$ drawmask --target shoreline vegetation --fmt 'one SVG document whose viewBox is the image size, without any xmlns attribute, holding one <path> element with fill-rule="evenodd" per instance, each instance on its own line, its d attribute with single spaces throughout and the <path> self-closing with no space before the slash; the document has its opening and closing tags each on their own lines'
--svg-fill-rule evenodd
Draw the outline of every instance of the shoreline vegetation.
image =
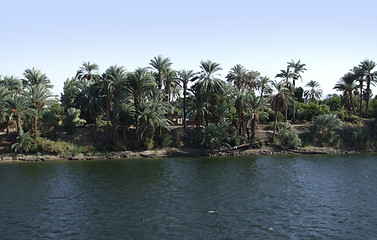
<svg viewBox="0 0 377 240">
<path fill-rule="evenodd" d="M 0 75 L 0 130 L 0 161 L 49 161 L 62 159 L 77 160 L 131 158 L 257 155 L 292 154 L 312 154 L 377 152 L 377 97 L 373 95 L 371 87 L 377 83 L 377 65 L 373 60 L 365 59 L 344 74 L 334 85 L 334 89 L 338 94 L 331 94 L 323 98 L 320 84 L 314 80 L 308 81 L 304 88 L 295 86 L 302 79 L 307 67 L 301 60 L 287 62 L 286 68 L 277 73 L 273 80 L 257 71 L 248 69 L 239 64 L 235 65 L 223 79 L 220 75 L 221 64 L 208 60 L 199 62 L 199 71 L 189 70 L 174 70 L 170 58 L 159 55 L 150 60 L 148 67 L 140 67 L 129 73 L 124 66 L 112 65 L 101 74 L 96 63 L 84 62 L 73 77 L 67 79 L 60 97 L 53 97 L 51 91 L 53 87 L 48 77 L 38 69 L 26 69 L 22 78 Z"/>
</svg>

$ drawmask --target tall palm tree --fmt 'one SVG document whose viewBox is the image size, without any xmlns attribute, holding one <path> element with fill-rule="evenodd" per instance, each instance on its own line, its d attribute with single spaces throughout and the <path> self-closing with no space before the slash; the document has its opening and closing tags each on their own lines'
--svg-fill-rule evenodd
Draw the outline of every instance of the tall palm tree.
<svg viewBox="0 0 377 240">
<path fill-rule="evenodd" d="M 285 82 L 281 81 L 282 82 L 276 82 L 276 81 L 272 84 L 275 89 L 276 93 L 272 96 L 270 103 L 272 110 L 274 110 L 275 114 L 274 126 L 273 133 L 273 137 L 275 137 L 276 131 L 276 125 L 278 116 L 278 112 L 282 110 L 287 108 L 288 103 L 293 100 L 292 93 L 286 86 Z"/>
<path fill-rule="evenodd" d="M 193 97 L 189 100 L 191 100 L 189 106 L 189 115 L 194 115 L 196 120 L 196 126 L 198 129 L 201 125 L 203 120 L 203 116 L 206 114 L 210 114 L 207 109 L 206 102 L 206 96 L 201 90 L 200 84 L 197 81 L 190 89 L 191 93 L 192 91 Z"/>
<path fill-rule="evenodd" d="M 32 128 L 35 135 L 38 135 L 38 119 L 39 111 L 45 104 L 48 98 L 52 96 L 50 91 L 46 86 L 46 85 L 41 84 L 37 84 L 35 85 L 27 86 L 26 92 L 25 92 L 32 104 L 34 110 L 33 123 Z"/>
<path fill-rule="evenodd" d="M 235 86 L 239 89 L 247 83 L 251 76 L 250 73 L 250 71 L 248 70 L 240 64 L 238 64 L 231 68 L 231 69 L 227 75 L 226 78 L 229 82 L 233 82 Z"/>
<path fill-rule="evenodd" d="M 177 73 L 177 71 L 173 70 L 171 68 L 167 68 L 164 75 L 165 85 L 165 90 L 166 100 L 169 104 L 174 98 L 176 93 L 175 90 L 177 89 L 177 85 L 179 85 L 179 81 Z"/>
<path fill-rule="evenodd" d="M 97 64 L 95 63 L 90 63 L 89 61 L 87 62 L 83 62 L 82 66 L 80 68 L 77 72 L 76 76 L 79 80 L 86 81 L 90 81 L 94 79 L 99 77 L 99 68 Z"/>
<path fill-rule="evenodd" d="M 22 80 L 24 85 L 27 86 L 37 85 L 39 84 L 44 85 L 47 87 L 45 88 L 51 89 L 53 86 L 47 76 L 39 70 L 33 68 L 31 69 L 26 69 L 23 74 L 25 78 L 23 79 Z"/>
<path fill-rule="evenodd" d="M 118 136 L 117 131 L 118 122 L 119 118 L 119 114 L 121 109 L 120 98 L 121 92 L 124 90 L 127 83 L 127 76 L 128 74 L 124 66 L 120 66 L 114 65 L 115 66 L 111 66 L 106 70 L 105 75 L 106 81 L 107 79 L 109 89 L 112 94 L 112 101 L 113 105 L 112 118 L 111 120 L 112 124 L 112 129 L 111 133 L 112 141 L 114 144 Z"/>
<path fill-rule="evenodd" d="M 356 111 L 355 111 L 353 98 L 354 90 L 358 88 L 358 87 L 355 83 L 355 79 L 352 75 L 351 73 L 346 73 L 337 83 L 334 88 L 335 89 L 338 91 L 342 91 L 343 93 L 342 99 L 347 103 L 349 115 L 351 115 L 351 108 L 352 110 L 355 115 L 356 113 Z"/>
<path fill-rule="evenodd" d="M 157 81 L 159 90 L 163 89 L 162 88 L 163 82 L 162 83 L 164 73 L 172 64 L 169 58 L 168 57 L 164 58 L 163 56 L 159 55 L 150 60 L 150 63 L 151 67 L 157 71 Z"/>
<path fill-rule="evenodd" d="M 143 138 L 153 140 L 156 129 L 160 129 L 163 128 L 168 130 L 171 125 L 170 120 L 165 117 L 165 115 L 171 113 L 171 107 L 169 103 L 163 101 L 165 95 L 161 91 L 157 90 L 152 92 L 151 97 L 142 103 L 137 110 L 137 121 L 140 123 L 137 127 L 137 132 L 141 139 Z"/>
<path fill-rule="evenodd" d="M 223 85 L 224 85 L 222 81 L 216 76 L 220 76 L 219 75 L 218 71 L 222 70 L 219 63 L 213 62 L 210 60 L 206 60 L 208 61 L 201 61 L 200 66 L 201 70 L 200 75 L 200 83 L 199 81 L 201 92 L 205 94 L 206 98 L 206 107 L 207 111 L 205 113 L 205 118 L 206 126 L 208 126 L 208 121 L 209 103 L 210 95 L 214 92 L 221 92 Z"/>
<path fill-rule="evenodd" d="M 372 61 L 374 60 L 365 59 L 360 63 L 360 67 L 361 67 L 363 71 L 363 75 L 365 76 L 367 86 L 366 91 L 366 115 L 368 118 L 368 113 L 369 103 L 371 95 L 370 86 L 375 80 L 377 76 L 377 70 L 376 72 L 372 72 L 373 70 L 376 66 L 376 62 Z"/>
<path fill-rule="evenodd" d="M 354 66 L 351 70 L 350 68 L 350 73 L 353 75 L 354 79 L 358 81 L 359 83 L 359 92 L 355 92 L 357 93 L 360 95 L 359 100 L 360 107 L 359 108 L 359 116 L 362 117 L 362 111 L 363 93 L 363 88 L 364 80 L 365 80 L 363 75 L 363 71 L 361 67 L 359 66 Z"/>
<path fill-rule="evenodd" d="M 20 93 L 22 90 L 22 82 L 20 79 L 13 76 L 5 76 L 1 79 L 0 80 L 0 86 L 2 86 L 6 88 L 12 93 Z"/>
<path fill-rule="evenodd" d="M 261 98 L 265 94 L 269 94 L 273 91 L 272 90 L 270 86 L 270 84 L 272 81 L 266 76 L 262 77 L 259 77 L 257 83 L 257 89 L 259 89 Z"/>
<path fill-rule="evenodd" d="M 256 96 L 252 94 L 249 100 L 248 105 L 250 109 L 249 115 L 251 120 L 250 127 L 251 130 L 250 147 L 252 147 L 254 143 L 256 134 L 256 127 L 259 120 L 261 116 L 267 117 L 268 115 L 268 110 L 267 110 L 269 105 L 267 101 L 264 97 Z"/>
<path fill-rule="evenodd" d="M 293 88 L 294 88 L 290 83 L 290 79 L 293 79 L 294 74 L 288 66 L 287 69 L 288 70 L 280 70 L 280 74 L 279 72 L 275 77 L 276 78 L 281 78 L 284 83 L 284 84 L 287 89 L 291 89 L 291 90 L 293 94 L 292 96 L 294 96 L 294 92 Z M 287 121 L 288 115 L 287 117 L 288 113 L 287 108 L 285 108 L 285 114 L 284 121 Z"/>
<path fill-rule="evenodd" d="M 313 102 L 317 99 L 320 99 L 322 96 L 323 92 L 320 88 L 320 84 L 317 81 L 311 80 L 305 86 L 310 88 L 310 90 L 305 90 L 304 95 L 306 99 L 310 99 L 311 102 Z"/>
<path fill-rule="evenodd" d="M 138 68 L 129 74 L 127 82 L 127 87 L 130 92 L 133 96 L 134 100 L 134 105 L 135 109 L 138 109 L 140 105 L 141 105 L 143 100 L 143 96 L 149 91 L 156 87 L 156 83 L 154 79 L 152 74 L 149 72 L 147 68 Z"/>
<path fill-rule="evenodd" d="M 187 105 L 186 101 L 188 84 L 189 82 L 193 82 L 199 79 L 198 73 L 197 73 L 192 70 L 182 70 L 178 72 L 178 78 L 181 82 L 183 87 L 183 122 L 184 130 L 186 130 L 186 103 Z"/>
<path fill-rule="evenodd" d="M 6 100 L 4 104 L 7 112 L 9 115 L 9 119 L 10 119 L 14 118 L 16 122 L 18 136 L 20 136 L 22 132 L 22 127 L 21 123 L 23 117 L 31 116 L 35 114 L 30 102 L 25 96 L 21 95 L 13 95 L 12 97 Z"/>
<path fill-rule="evenodd" d="M 288 66 L 288 67 L 292 69 L 294 74 L 293 75 L 292 80 L 293 78 L 293 85 L 292 92 L 294 97 L 295 95 L 296 80 L 301 79 L 302 81 L 302 78 L 301 73 L 302 73 L 307 70 L 305 67 L 307 65 L 300 62 L 301 60 L 296 61 L 298 62 L 294 62 L 292 59 L 291 62 L 287 62 Z M 293 122 L 295 121 L 296 113 L 295 105 L 295 101 L 293 101 Z"/>
</svg>

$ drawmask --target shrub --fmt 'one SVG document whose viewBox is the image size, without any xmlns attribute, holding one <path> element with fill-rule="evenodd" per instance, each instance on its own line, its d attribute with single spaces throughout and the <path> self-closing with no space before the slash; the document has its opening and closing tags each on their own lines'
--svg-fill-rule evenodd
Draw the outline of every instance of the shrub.
<svg viewBox="0 0 377 240">
<path fill-rule="evenodd" d="M 293 149 L 297 149 L 302 143 L 301 139 L 298 136 L 297 132 L 292 126 L 292 125 L 287 122 L 278 122 L 277 127 L 278 133 L 275 139 L 275 143 L 283 146 L 286 148 Z"/>
<path fill-rule="evenodd" d="M 37 147 L 35 139 L 32 136 L 29 132 L 25 133 L 24 132 L 16 139 L 18 140 L 17 142 L 13 144 L 11 148 L 14 149 L 15 152 L 20 153 L 25 153 L 36 152 Z"/>
<path fill-rule="evenodd" d="M 229 123 L 224 120 L 222 120 L 216 124 L 212 123 L 211 123 L 204 129 L 203 130 L 201 136 L 201 142 L 200 140 L 201 146 L 202 146 L 206 148 L 216 149 L 220 149 L 222 147 L 229 147 L 230 135 L 228 131 Z"/>
<path fill-rule="evenodd" d="M 314 144 L 322 146 L 332 145 L 336 145 L 335 136 L 335 130 L 339 129 L 341 125 L 341 122 L 335 115 L 331 114 L 325 114 L 319 116 L 315 118 L 310 127 L 310 132 L 312 133 L 313 139 Z"/>
</svg>

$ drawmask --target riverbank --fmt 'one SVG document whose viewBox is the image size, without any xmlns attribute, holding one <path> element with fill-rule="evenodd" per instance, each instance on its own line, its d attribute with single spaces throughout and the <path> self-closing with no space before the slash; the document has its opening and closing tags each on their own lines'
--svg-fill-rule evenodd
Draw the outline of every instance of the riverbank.
<svg viewBox="0 0 377 240">
<path fill-rule="evenodd" d="M 100 153 L 89 155 L 80 154 L 76 155 L 53 155 L 23 154 L 8 153 L 0 155 L 0 161 L 19 161 L 34 162 L 43 161 L 78 160 L 122 159 L 155 158 L 184 157 L 201 157 L 208 156 L 212 157 L 221 156 L 230 156 L 275 155 L 285 155 L 292 154 L 290 155 L 305 154 L 337 154 L 360 153 L 358 152 L 339 149 L 328 147 L 307 147 L 294 150 L 278 148 L 268 146 L 258 149 L 238 148 L 234 148 L 222 150 L 212 150 L 196 148 L 172 148 L 137 151 L 126 151 L 114 152 Z"/>
</svg>

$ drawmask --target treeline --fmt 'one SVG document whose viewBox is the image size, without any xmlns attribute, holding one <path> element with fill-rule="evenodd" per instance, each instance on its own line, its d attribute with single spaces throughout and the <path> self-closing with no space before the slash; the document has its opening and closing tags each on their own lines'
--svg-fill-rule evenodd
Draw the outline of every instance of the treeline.
<svg viewBox="0 0 377 240">
<path fill-rule="evenodd" d="M 9 127 L 14 120 L 19 138 L 14 149 L 22 151 L 45 151 L 44 143 L 61 138 L 58 133 L 73 134 L 78 126 L 86 126 L 91 129 L 94 149 L 111 150 L 146 147 L 147 148 L 185 145 L 210 148 L 228 147 L 247 143 L 253 148 L 264 144 L 258 135 L 257 126 L 258 122 L 271 123 L 272 134 L 269 141 L 294 148 L 309 142 L 319 144 L 321 137 L 313 133 L 323 131 L 311 126 L 312 132 L 310 142 L 306 136 L 299 137 L 297 131 L 287 122 L 302 122 L 309 121 L 318 122 L 327 120 L 334 123 L 334 128 L 328 128 L 329 134 L 343 121 L 359 123 L 363 120 L 377 116 L 377 100 L 372 98 L 371 86 L 376 82 L 377 72 L 373 71 L 377 63 L 371 60 L 365 60 L 345 74 L 336 84 L 334 89 L 340 91 L 340 95 L 334 94 L 321 101 L 322 91 L 318 82 L 313 80 L 306 83 L 305 89 L 295 86 L 306 70 L 306 65 L 299 60 L 288 62 L 286 68 L 277 74 L 274 81 L 256 71 L 247 69 L 238 63 L 230 70 L 223 80 L 219 74 L 222 69 L 220 64 L 209 60 L 200 62 L 200 71 L 188 70 L 174 70 L 171 59 L 159 55 L 150 60 L 148 67 L 141 67 L 129 72 L 122 66 L 110 66 L 101 74 L 96 63 L 84 62 L 73 77 L 66 80 L 60 99 L 53 99 L 51 92 L 52 86 L 48 77 L 39 70 L 33 68 L 25 70 L 22 79 L 11 76 L 1 76 L 0 85 L 2 122 L 9 134 Z M 173 125 L 177 125 L 181 120 L 183 131 L 178 131 L 173 142 L 171 131 Z"/>
</svg>

